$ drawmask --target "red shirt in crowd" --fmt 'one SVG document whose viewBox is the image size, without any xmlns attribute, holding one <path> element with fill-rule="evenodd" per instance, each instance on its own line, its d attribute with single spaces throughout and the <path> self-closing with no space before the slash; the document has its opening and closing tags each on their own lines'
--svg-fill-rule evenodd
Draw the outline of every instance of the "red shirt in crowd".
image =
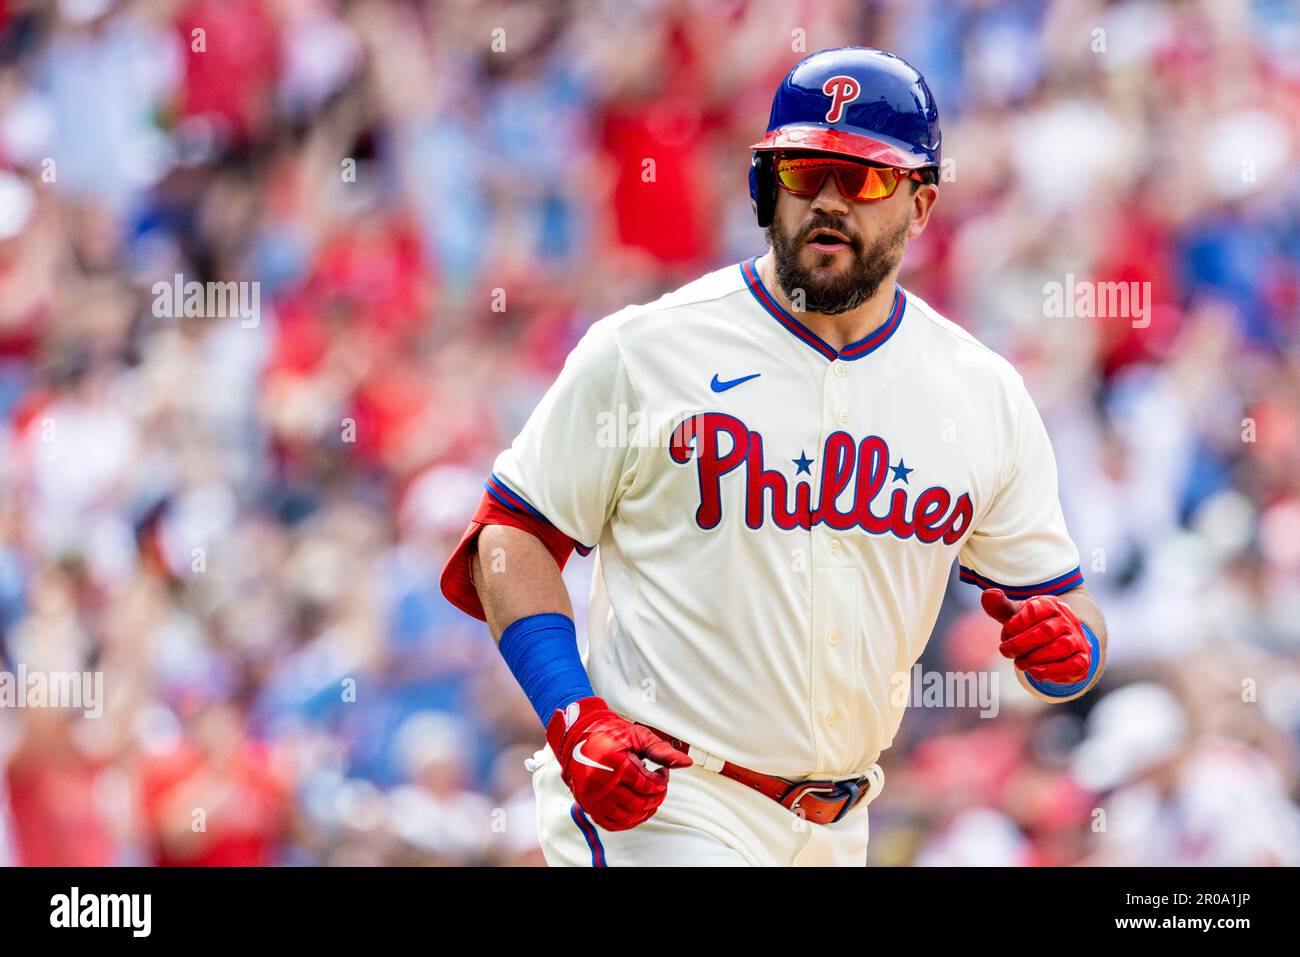
<svg viewBox="0 0 1300 957">
<path fill-rule="evenodd" d="M 211 757 L 188 743 L 146 762 L 143 769 L 141 787 L 145 826 L 155 855 L 150 863 L 157 866 L 263 866 L 273 863 L 274 853 L 286 835 L 290 808 L 289 788 L 274 767 L 267 747 L 245 738 L 217 767 Z M 202 820 L 202 830 L 194 830 L 194 820 Z"/>
</svg>

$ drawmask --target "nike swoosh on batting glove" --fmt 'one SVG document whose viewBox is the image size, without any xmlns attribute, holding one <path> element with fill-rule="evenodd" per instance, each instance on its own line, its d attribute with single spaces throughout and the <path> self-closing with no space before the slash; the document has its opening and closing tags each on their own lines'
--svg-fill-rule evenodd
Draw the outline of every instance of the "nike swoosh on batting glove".
<svg viewBox="0 0 1300 957">
<path fill-rule="evenodd" d="M 547 725 L 547 739 L 560 764 L 562 777 L 580 807 L 598 826 L 611 831 L 627 830 L 653 817 L 666 795 L 669 769 L 691 766 L 691 759 L 648 729 L 614 713 L 600 697 L 587 697 L 555 711 Z M 645 769 L 644 758 L 661 766 L 653 771 Z"/>
</svg>

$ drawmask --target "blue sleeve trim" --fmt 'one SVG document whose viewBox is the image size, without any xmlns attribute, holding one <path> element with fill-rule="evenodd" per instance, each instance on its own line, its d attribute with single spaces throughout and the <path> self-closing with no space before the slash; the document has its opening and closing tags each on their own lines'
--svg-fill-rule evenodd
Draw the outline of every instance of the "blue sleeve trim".
<svg viewBox="0 0 1300 957">
<path fill-rule="evenodd" d="M 502 506 L 513 511 L 525 513 L 553 527 L 557 527 L 543 514 L 512 489 L 494 473 L 490 473 L 489 477 L 484 484 L 485 489 Z M 593 551 L 595 546 L 587 546 L 574 539 L 573 544 L 579 555 L 586 557 Z"/>
<path fill-rule="evenodd" d="M 516 511 L 522 511 L 534 517 L 551 524 L 541 512 L 535 508 L 501 480 L 495 473 L 491 473 L 485 484 L 487 491 L 504 506 Z"/>
<path fill-rule="evenodd" d="M 1081 570 L 1078 566 L 1064 574 L 1040 583 L 1029 585 L 1007 585 L 978 574 L 973 569 L 959 564 L 959 579 L 963 582 L 976 585 L 981 589 L 998 588 L 1004 591 L 1009 598 L 1018 600 L 1041 595 L 1058 595 L 1084 584 L 1084 579 Z"/>
<path fill-rule="evenodd" d="M 1086 623 L 1081 623 L 1085 634 L 1088 638 L 1091 650 L 1089 672 L 1085 678 L 1077 682 L 1066 684 L 1038 680 L 1025 673 L 1024 677 L 1033 688 L 1045 696 L 1053 698 L 1065 698 L 1073 696 L 1083 690 L 1095 677 L 1100 664 L 1101 654 L 1098 639 Z"/>
</svg>

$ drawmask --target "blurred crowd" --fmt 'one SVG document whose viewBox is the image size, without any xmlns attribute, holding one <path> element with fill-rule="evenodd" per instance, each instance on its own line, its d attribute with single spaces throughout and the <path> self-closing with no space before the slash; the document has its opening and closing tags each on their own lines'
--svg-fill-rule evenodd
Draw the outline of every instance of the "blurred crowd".
<svg viewBox="0 0 1300 957">
<path fill-rule="evenodd" d="M 872 862 L 883 864 L 1300 864 L 1300 104 L 1300 5 L 1291 0 L 807 0 L 529 0 L 0 0 L 0 668 L 103 673 L 103 717 L 55 708 L 0 708 L 0 864 L 539 864 L 527 759 L 542 733 L 484 629 L 440 597 L 437 572 L 477 501 L 486 472 L 592 320 L 763 249 L 747 198 L 748 145 L 760 137 L 776 82 L 803 52 L 855 42 L 900 52 L 926 73 L 940 105 L 947 165 L 936 217 L 907 254 L 902 284 L 1018 364 L 1043 412 L 1057 450 L 1066 515 L 1110 627 L 1110 671 L 1092 696 L 1050 709 L 1023 694 L 996 654 L 996 625 L 979 614 L 974 589 L 954 583 L 922 666 L 932 672 L 997 670 L 1003 694 L 995 720 L 971 708 L 912 708 L 884 761 L 886 790 L 872 806 Z M 1049 314 L 1046 283 L 1149 283 L 1145 318 Z M 260 306 L 251 317 L 169 315 L 154 285 L 255 281 Z M 574 560 L 566 574 L 581 609 L 591 561 Z"/>
</svg>

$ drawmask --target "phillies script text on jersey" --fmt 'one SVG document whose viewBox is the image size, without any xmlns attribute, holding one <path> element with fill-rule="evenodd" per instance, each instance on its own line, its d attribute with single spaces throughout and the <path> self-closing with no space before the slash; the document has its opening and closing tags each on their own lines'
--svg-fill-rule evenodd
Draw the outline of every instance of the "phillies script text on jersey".
<svg viewBox="0 0 1300 957">
<path fill-rule="evenodd" d="M 871 507 L 885 486 L 891 458 L 885 439 L 873 434 L 858 443 L 842 430 L 828 436 L 823 451 L 824 466 L 814 508 L 812 483 L 796 481 L 794 507 L 790 508 L 787 481 L 782 473 L 764 467 L 762 435 L 734 416 L 714 411 L 689 416 L 674 428 L 668 451 L 674 462 L 683 465 L 694 463 L 698 471 L 700 499 L 694 520 L 702 529 L 713 529 L 722 518 L 721 478 L 743 465 L 746 491 L 745 522 L 753 530 L 763 526 L 767 493 L 771 492 L 771 517 L 776 526 L 784 530 L 807 528 L 822 523 L 839 530 L 858 527 L 872 534 L 892 533 L 903 540 L 913 536 L 922 543 L 959 541 L 971 522 L 974 503 L 965 491 L 954 500 L 951 491 L 939 485 L 923 489 L 910 508 L 906 489 L 896 488 L 889 494 L 887 514 L 877 514 Z M 857 479 L 851 506 L 845 511 L 836 503 Z M 730 437 L 729 450 L 722 453 L 722 435 Z"/>
</svg>

